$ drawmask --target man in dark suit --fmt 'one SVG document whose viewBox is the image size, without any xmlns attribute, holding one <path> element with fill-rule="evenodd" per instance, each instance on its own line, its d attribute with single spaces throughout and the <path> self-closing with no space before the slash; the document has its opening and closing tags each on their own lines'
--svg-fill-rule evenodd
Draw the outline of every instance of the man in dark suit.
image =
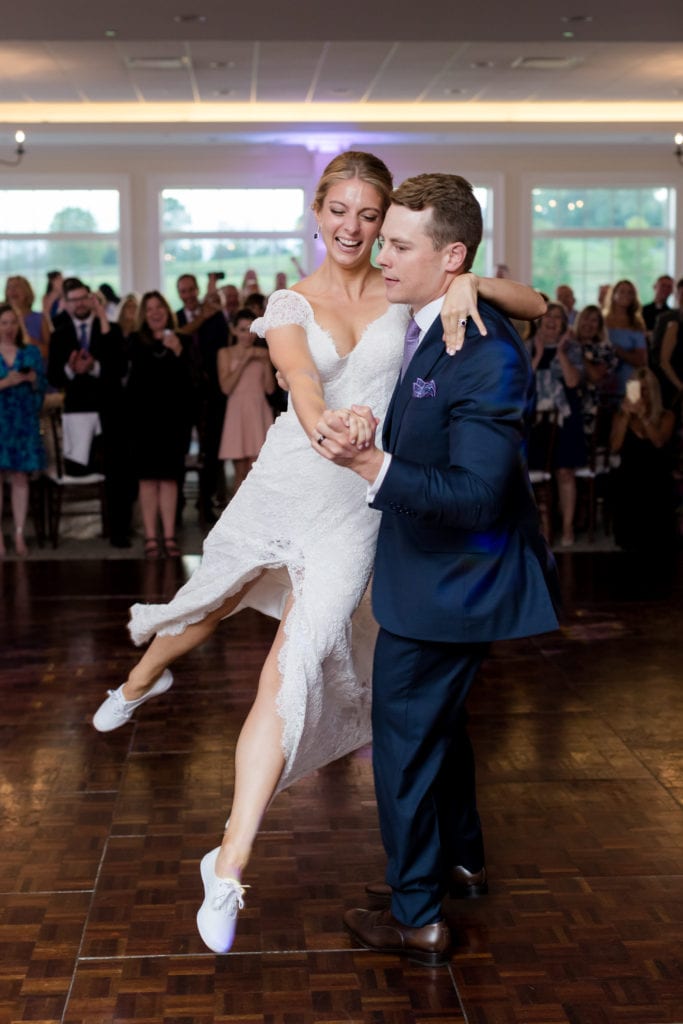
<svg viewBox="0 0 683 1024">
<path fill-rule="evenodd" d="M 128 548 L 133 504 L 136 494 L 136 485 L 130 466 L 130 451 L 127 439 L 123 381 L 128 370 L 122 335 L 118 325 L 108 322 L 103 302 L 78 278 L 67 278 L 64 283 L 65 311 L 55 318 L 49 349 L 47 374 L 50 384 L 64 394 L 63 414 L 79 413 L 96 414 L 98 419 L 92 423 L 93 445 L 84 444 L 80 460 L 69 460 L 65 451 L 66 470 L 75 476 L 94 471 L 104 471 L 111 546 Z"/>
<path fill-rule="evenodd" d="M 430 174 L 407 180 L 394 194 L 383 227 L 383 247 L 379 256 L 389 300 L 411 305 L 413 316 L 406 338 L 405 362 L 383 425 L 384 452 L 373 446 L 357 450 L 348 442 L 338 415 L 326 413 L 314 444 L 327 457 L 354 470 L 369 483 L 368 501 L 382 513 L 373 584 L 373 610 L 380 625 L 373 677 L 373 763 L 381 831 L 388 859 L 386 878 L 393 892 L 389 910 L 350 910 L 344 917 L 347 926 L 364 947 L 401 954 L 430 965 L 447 962 L 451 937 L 440 907 L 455 864 L 482 856 L 481 833 L 476 804 L 473 755 L 466 732 L 465 699 L 479 667 L 493 640 L 528 636 L 557 628 L 551 589 L 555 587 L 553 560 L 542 538 L 526 467 L 525 442 L 533 395 L 533 377 L 527 352 L 508 321 L 484 301 L 478 305 L 486 336 L 470 322 L 462 350 L 452 359 L 444 348 L 440 309 L 449 283 L 471 266 L 481 237 L 481 213 L 469 183 L 454 175 Z"/>
<path fill-rule="evenodd" d="M 221 391 L 218 379 L 217 362 L 218 350 L 227 345 L 229 329 L 221 308 L 219 295 L 214 290 L 201 304 L 197 279 L 193 274 L 183 274 L 177 280 L 177 290 L 183 305 L 175 314 L 189 353 L 193 385 L 193 405 L 191 426 L 196 426 L 199 440 L 201 463 L 199 475 L 199 511 L 202 522 L 209 525 L 217 520 L 213 508 L 213 499 L 218 487 L 219 462 L 218 453 L 226 406 L 226 397 Z M 181 494 L 183 481 L 179 481 Z"/>
</svg>

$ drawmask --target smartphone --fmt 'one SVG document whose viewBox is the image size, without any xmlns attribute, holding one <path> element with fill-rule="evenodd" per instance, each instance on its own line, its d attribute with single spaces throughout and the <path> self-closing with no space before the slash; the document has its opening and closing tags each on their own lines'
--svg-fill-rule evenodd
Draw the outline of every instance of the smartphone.
<svg viewBox="0 0 683 1024">
<path fill-rule="evenodd" d="M 641 399 L 641 382 L 638 380 L 628 380 L 626 383 L 626 396 L 629 401 L 635 404 Z"/>
<path fill-rule="evenodd" d="M 219 271 L 221 272 L 217 272 L 212 276 L 214 276 L 216 280 L 223 280 L 225 277 L 225 272 L 223 271 Z"/>
</svg>

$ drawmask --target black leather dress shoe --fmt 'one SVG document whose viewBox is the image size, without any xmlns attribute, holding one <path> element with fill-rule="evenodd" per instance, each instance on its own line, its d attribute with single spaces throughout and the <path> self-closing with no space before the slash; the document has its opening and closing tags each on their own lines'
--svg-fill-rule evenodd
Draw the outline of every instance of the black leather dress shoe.
<svg viewBox="0 0 683 1024">
<path fill-rule="evenodd" d="M 462 866 L 455 866 L 452 871 L 447 894 L 453 899 L 474 899 L 485 895 L 489 892 L 485 866 L 476 872 L 470 872 Z M 382 881 L 368 883 L 365 887 L 365 892 L 377 899 L 391 900 L 392 892 L 391 887 Z"/>
<path fill-rule="evenodd" d="M 344 916 L 344 924 L 360 944 L 366 948 L 379 952 L 400 955 L 420 964 L 428 966 L 438 966 L 448 963 L 450 958 L 451 940 L 449 927 L 444 920 L 418 928 L 406 926 L 393 917 L 389 909 L 374 911 L 362 909 L 354 909 L 346 912 Z"/>
</svg>

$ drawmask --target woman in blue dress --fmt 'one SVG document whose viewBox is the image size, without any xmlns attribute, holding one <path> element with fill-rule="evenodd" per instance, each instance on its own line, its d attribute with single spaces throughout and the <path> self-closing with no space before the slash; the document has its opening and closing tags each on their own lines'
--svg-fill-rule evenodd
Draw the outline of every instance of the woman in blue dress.
<svg viewBox="0 0 683 1024">
<path fill-rule="evenodd" d="M 7 302 L 0 305 L 0 478 L 0 522 L 2 517 L 2 504 L 5 478 L 9 479 L 14 527 L 14 545 L 17 555 L 24 557 L 27 553 L 24 531 L 28 507 L 30 474 L 41 469 L 44 464 L 44 451 L 40 431 L 39 416 L 46 384 L 41 354 L 37 346 L 26 342 L 26 335 L 20 314 Z M 0 531 L 0 558 L 6 554 L 4 540 Z"/>
</svg>

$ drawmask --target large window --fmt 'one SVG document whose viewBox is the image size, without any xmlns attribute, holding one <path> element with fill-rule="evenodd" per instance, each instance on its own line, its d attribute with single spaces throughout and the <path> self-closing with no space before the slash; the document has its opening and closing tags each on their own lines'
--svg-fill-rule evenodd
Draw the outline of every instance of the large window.
<svg viewBox="0 0 683 1024">
<path fill-rule="evenodd" d="M 596 300 L 600 285 L 627 278 L 636 284 L 642 301 L 650 301 L 652 284 L 661 273 L 673 273 L 675 230 L 675 189 L 661 186 L 615 187 L 560 187 L 538 186 L 531 190 L 532 268 L 534 286 L 553 296 L 557 284 L 570 283 L 580 306 Z"/>
<path fill-rule="evenodd" d="M 0 278 L 18 274 L 29 278 L 37 297 L 45 292 L 47 271 L 59 270 L 66 276 L 78 276 L 94 288 L 105 282 L 119 292 L 121 286 L 120 253 L 120 193 L 118 189 L 98 188 L 13 188 L 0 190 Z"/>
<path fill-rule="evenodd" d="M 277 273 L 284 273 L 290 281 L 300 278 L 299 268 L 304 260 L 304 191 L 297 188 L 169 188 L 161 191 L 161 241 L 162 287 L 166 295 L 175 295 L 175 281 L 183 273 L 194 273 L 200 280 L 200 288 L 206 284 L 204 276 L 210 272 L 224 273 L 224 282 L 241 286 L 246 270 L 255 269 L 261 289 L 268 293 L 273 290 Z"/>
</svg>

